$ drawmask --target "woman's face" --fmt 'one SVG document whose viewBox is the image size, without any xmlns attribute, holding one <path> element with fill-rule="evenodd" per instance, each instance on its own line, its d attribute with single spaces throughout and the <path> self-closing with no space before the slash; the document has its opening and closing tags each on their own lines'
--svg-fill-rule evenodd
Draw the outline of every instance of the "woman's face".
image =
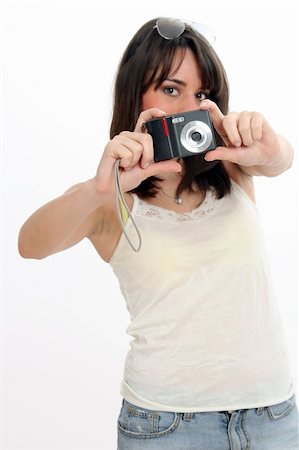
<svg viewBox="0 0 299 450">
<path fill-rule="evenodd" d="M 194 110 L 199 108 L 200 102 L 205 99 L 209 92 L 203 90 L 200 71 L 193 52 L 188 48 L 182 61 L 182 50 L 178 50 L 175 55 L 170 73 L 167 79 L 163 81 L 159 87 L 155 88 L 155 83 L 149 88 L 143 96 L 142 103 L 143 111 L 155 107 L 164 111 L 167 115 Z"/>
</svg>

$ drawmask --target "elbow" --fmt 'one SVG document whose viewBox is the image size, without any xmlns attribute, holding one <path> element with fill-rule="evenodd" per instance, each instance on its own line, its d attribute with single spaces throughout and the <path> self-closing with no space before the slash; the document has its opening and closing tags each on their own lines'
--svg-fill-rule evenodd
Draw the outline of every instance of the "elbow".
<svg viewBox="0 0 299 450">
<path fill-rule="evenodd" d="M 19 242 L 18 245 L 18 251 L 20 256 L 25 259 L 34 259 L 38 260 L 43 259 L 43 257 L 36 255 L 33 251 L 26 247 L 22 245 L 23 244 Z"/>
<path fill-rule="evenodd" d="M 31 245 L 29 241 L 28 241 L 21 231 L 19 234 L 18 239 L 18 251 L 20 256 L 25 259 L 34 259 L 39 260 L 44 259 L 46 255 L 44 256 L 40 255 L 36 250 L 33 245 Z"/>
<path fill-rule="evenodd" d="M 44 258 L 41 257 L 37 257 L 39 256 L 35 255 L 29 251 L 28 251 L 22 247 L 18 246 L 19 255 L 23 258 L 26 259 L 34 259 L 39 260 Z"/>
</svg>

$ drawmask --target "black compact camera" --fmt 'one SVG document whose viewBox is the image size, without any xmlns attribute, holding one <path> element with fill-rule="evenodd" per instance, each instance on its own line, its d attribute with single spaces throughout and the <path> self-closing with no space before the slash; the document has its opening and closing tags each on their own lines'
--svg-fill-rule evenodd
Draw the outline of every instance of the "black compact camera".
<svg viewBox="0 0 299 450">
<path fill-rule="evenodd" d="M 203 156 L 207 151 L 214 150 L 217 146 L 212 122 L 208 111 L 198 110 L 194 110 L 154 119 L 144 123 L 144 125 L 153 139 L 154 151 L 154 161 L 161 161 L 179 157 L 183 157 L 201 154 Z"/>
</svg>

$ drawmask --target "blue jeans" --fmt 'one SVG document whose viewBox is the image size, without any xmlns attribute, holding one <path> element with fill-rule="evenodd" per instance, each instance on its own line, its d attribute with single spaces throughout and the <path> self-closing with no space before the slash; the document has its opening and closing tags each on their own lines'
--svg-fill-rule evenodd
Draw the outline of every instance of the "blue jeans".
<svg viewBox="0 0 299 450">
<path fill-rule="evenodd" d="M 135 406 L 124 400 L 118 420 L 118 450 L 230 450 L 299 450 L 298 421 L 298 411 L 294 394 L 290 399 L 279 404 L 260 408 L 244 409 L 234 411 L 189 413 L 179 413 L 154 411 Z"/>
</svg>

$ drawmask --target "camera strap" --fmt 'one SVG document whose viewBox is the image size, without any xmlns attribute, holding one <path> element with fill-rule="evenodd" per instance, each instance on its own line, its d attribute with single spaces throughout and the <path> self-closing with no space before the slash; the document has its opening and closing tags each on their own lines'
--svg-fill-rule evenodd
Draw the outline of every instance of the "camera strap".
<svg viewBox="0 0 299 450">
<path fill-rule="evenodd" d="M 132 216 L 130 209 L 127 204 L 122 191 L 120 183 L 119 170 L 119 160 L 116 160 L 114 167 L 114 180 L 115 184 L 116 202 L 116 206 L 118 218 L 123 232 L 126 238 L 132 249 L 136 252 L 140 251 L 142 240 L 141 235 L 139 230 Z M 129 237 L 125 228 L 125 222 L 124 224 L 123 214 L 121 211 L 121 207 L 124 208 L 128 216 L 128 220 L 131 220 L 134 227 L 136 231 L 138 239 L 138 244 L 136 248 Z"/>
</svg>

